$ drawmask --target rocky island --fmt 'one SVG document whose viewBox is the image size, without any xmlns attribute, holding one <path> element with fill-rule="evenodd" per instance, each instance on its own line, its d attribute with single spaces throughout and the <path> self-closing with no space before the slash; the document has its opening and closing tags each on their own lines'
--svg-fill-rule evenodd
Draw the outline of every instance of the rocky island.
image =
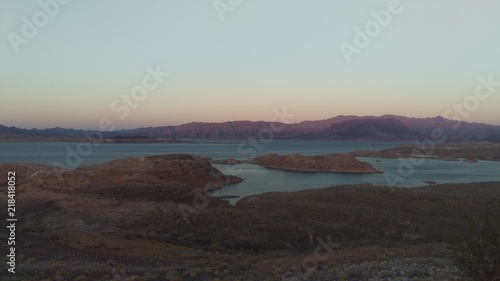
<svg viewBox="0 0 500 281">
<path fill-rule="evenodd" d="M 413 145 L 390 148 L 378 151 L 370 150 L 355 151 L 347 154 L 357 157 L 390 158 L 409 158 L 413 157 L 434 159 L 439 160 L 453 161 L 460 160 L 473 163 L 479 160 L 496 161 L 500 161 L 500 143 L 484 142 L 469 142 L 467 143 L 459 143 L 425 146 Z"/>
<path fill-rule="evenodd" d="M 353 155 L 345 154 L 330 154 L 324 155 L 306 156 L 299 154 L 282 155 L 274 154 L 265 155 L 244 161 L 246 163 L 257 164 L 267 168 L 274 168 L 292 171 L 313 172 L 324 172 L 347 173 L 381 173 L 381 171 L 373 167 L 371 164 L 357 160 Z"/>
</svg>

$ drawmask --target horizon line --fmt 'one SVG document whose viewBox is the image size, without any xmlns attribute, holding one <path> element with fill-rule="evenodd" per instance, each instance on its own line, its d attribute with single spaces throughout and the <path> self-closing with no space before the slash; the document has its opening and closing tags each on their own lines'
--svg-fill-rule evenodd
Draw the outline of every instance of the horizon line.
<svg viewBox="0 0 500 281">
<path fill-rule="evenodd" d="M 470 124 L 481 124 L 495 126 L 500 126 L 500 124 L 496 124 L 479 122 L 468 122 L 464 120 L 457 120 L 446 118 L 440 115 L 435 116 L 431 117 L 419 117 L 399 115 L 392 114 L 374 115 L 344 115 L 340 114 L 329 118 L 321 119 L 311 119 L 303 120 L 298 122 L 290 123 L 285 123 L 277 121 L 251 120 L 231 120 L 215 122 L 194 121 L 183 123 L 176 125 L 143 126 L 131 128 L 126 129 L 126 128 L 121 129 L 109 130 L 109 132 L 118 131 L 122 131 L 140 129 L 150 128 L 169 127 L 176 127 L 191 124 L 197 123 L 206 124 L 218 124 L 240 122 L 251 122 L 255 123 L 259 122 L 272 123 L 280 123 L 289 125 L 298 124 L 306 122 L 314 122 L 325 121 L 336 118 L 341 117 L 362 117 L 369 118 L 394 117 L 399 117 L 413 119 L 428 119 L 441 118 L 449 121 L 469 123 Z M 104 131 L 106 130 L 92 129 L 87 129 L 71 127 L 70 128 L 57 126 L 53 127 L 39 128 L 31 127 L 33 128 L 20 127 L 20 126 L 0 124 L 2 126 L 10 128 L 14 128 L 26 130 L 46 130 L 55 129 L 78 130 L 100 131 Z"/>
</svg>

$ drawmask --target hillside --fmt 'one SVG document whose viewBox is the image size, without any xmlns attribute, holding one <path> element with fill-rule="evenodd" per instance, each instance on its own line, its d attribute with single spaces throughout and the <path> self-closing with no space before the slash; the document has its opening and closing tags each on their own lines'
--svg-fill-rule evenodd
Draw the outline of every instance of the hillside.
<svg viewBox="0 0 500 281">
<path fill-rule="evenodd" d="M 33 164 L 0 164 L 0 173 L 16 170 L 16 201 L 20 201 L 19 213 L 23 218 L 17 229 L 18 249 L 16 275 L 12 280 L 324 280 L 404 280 L 408 278 L 438 280 L 468 280 L 452 263 L 444 242 L 450 234 L 459 232 L 467 227 L 458 202 L 467 202 L 467 212 L 476 216 L 488 210 L 499 215 L 499 183 L 450 184 L 416 188 L 388 188 L 368 185 L 342 186 L 296 192 L 276 192 L 246 197 L 233 206 L 204 194 L 208 187 L 218 188 L 224 184 L 241 181 L 237 178 L 223 175 L 212 167 L 207 160 L 195 155 L 160 155 L 119 159 L 99 165 L 85 166 L 62 174 L 64 182 L 59 181 L 52 167 Z M 7 178 L 1 182 L 0 200 L 7 201 Z M 309 263 L 311 257 L 320 257 L 314 264 Z"/>
<path fill-rule="evenodd" d="M 313 138 L 324 139 L 346 140 L 357 139 L 380 140 L 398 140 L 407 138 L 411 138 L 410 128 L 401 121 L 394 118 L 386 118 L 382 119 L 356 119 L 348 120 L 338 123 L 334 123 L 324 130 L 312 136 Z"/>
</svg>

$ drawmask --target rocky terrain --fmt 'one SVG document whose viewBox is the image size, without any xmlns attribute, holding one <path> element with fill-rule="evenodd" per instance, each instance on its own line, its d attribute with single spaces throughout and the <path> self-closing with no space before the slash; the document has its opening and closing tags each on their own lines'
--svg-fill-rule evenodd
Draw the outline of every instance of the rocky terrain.
<svg viewBox="0 0 500 281">
<path fill-rule="evenodd" d="M 391 148 L 379 151 L 356 151 L 348 154 L 355 156 L 362 157 L 387 158 L 398 158 L 402 157 L 406 158 L 415 157 L 421 157 L 442 160 L 462 160 L 472 162 L 479 160 L 500 161 L 500 143 L 482 142 L 470 142 L 466 143 L 460 143 L 432 146 L 419 146 L 415 145 Z"/>
<path fill-rule="evenodd" d="M 17 274 L 0 280 L 322 280 L 467 280 L 451 261 L 445 242 L 447 236 L 465 229 L 462 213 L 478 214 L 488 209 L 495 214 L 500 214 L 500 183 L 482 183 L 410 188 L 391 188 L 366 185 L 334 187 L 290 193 L 271 193 L 243 198 L 235 207 L 222 200 L 206 196 L 205 191 L 242 179 L 223 175 L 209 165 L 208 160 L 192 155 L 163 155 L 120 159 L 100 165 L 86 166 L 70 171 L 56 171 L 50 166 L 26 164 L 0 164 L 0 174 L 16 170 L 16 189 L 17 215 L 22 222 L 17 229 Z M 1 179 L 0 201 L 7 202 L 6 181 Z"/>
<path fill-rule="evenodd" d="M 295 171 L 310 172 L 325 172 L 348 173 L 381 173 L 381 171 L 373 167 L 371 164 L 357 160 L 354 156 L 347 154 L 331 154 L 327 155 L 305 156 L 298 154 L 283 155 L 273 154 L 266 155 L 254 158 L 244 161 L 246 163 L 257 164 L 267 168 L 272 168 Z"/>
<path fill-rule="evenodd" d="M 151 198 L 152 193 L 157 192 L 162 193 L 174 190 L 185 192 L 193 192 L 193 190 L 201 189 L 208 191 L 220 188 L 227 184 L 242 182 L 239 177 L 224 175 L 218 170 L 212 167 L 208 160 L 197 155 L 179 154 L 168 154 L 158 156 L 132 157 L 109 161 L 103 164 L 88 165 L 72 170 L 45 165 L 33 164 L 1 164 L 2 171 L 7 170 L 14 170 L 18 172 L 18 179 L 23 185 L 17 186 L 23 190 L 47 190 L 58 191 L 62 190 L 74 192 L 101 194 L 106 197 L 114 194 L 114 190 L 121 193 L 118 197 L 142 197 L 148 194 Z M 1 179 L 0 184 L 6 185 L 6 179 Z"/>
</svg>

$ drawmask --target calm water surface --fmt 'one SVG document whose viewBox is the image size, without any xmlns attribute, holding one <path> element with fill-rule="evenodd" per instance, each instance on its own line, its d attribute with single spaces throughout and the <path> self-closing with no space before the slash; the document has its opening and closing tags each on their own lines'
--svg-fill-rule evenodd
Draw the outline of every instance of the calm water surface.
<svg viewBox="0 0 500 281">
<path fill-rule="evenodd" d="M 343 142 L 321 141 L 285 141 L 275 140 L 268 144 L 261 144 L 253 145 L 244 140 L 224 140 L 220 141 L 206 140 L 196 140 L 198 143 L 156 144 L 100 144 L 95 146 L 88 144 L 66 143 L 0 143 L 0 162 L 24 162 L 46 164 L 50 164 L 54 161 L 66 164 L 68 156 L 70 163 L 77 161 L 71 155 L 81 152 L 82 157 L 80 165 L 86 164 L 103 163 L 110 160 L 132 156 L 141 156 L 180 153 L 196 154 L 206 157 L 244 159 L 255 156 L 271 153 L 285 154 L 298 153 L 306 155 L 313 155 L 331 153 L 343 153 L 361 149 L 380 150 L 405 144 L 401 142 L 386 143 L 382 142 Z M 90 145 L 91 150 L 87 149 Z"/>
<path fill-rule="evenodd" d="M 0 143 L 0 162 L 24 162 L 46 164 L 51 164 L 55 161 L 67 167 L 74 167 L 85 164 L 100 163 L 124 157 L 180 153 L 196 154 L 206 157 L 243 159 L 269 153 L 285 154 L 298 153 L 306 155 L 314 155 L 332 153 L 344 153 L 357 150 L 378 150 L 410 144 L 406 142 L 351 142 L 329 141 L 301 141 L 277 140 L 265 145 L 253 145 L 244 140 L 217 141 L 203 140 L 197 140 L 197 143 L 161 144 L 102 144 L 95 146 L 84 145 L 76 143 Z M 212 193 L 215 196 L 241 196 L 235 199 L 229 199 L 232 204 L 242 197 L 267 192 L 283 192 L 294 191 L 338 185 L 362 183 L 370 183 L 378 185 L 388 185 L 387 177 L 391 175 L 398 175 L 398 168 L 407 175 L 396 185 L 406 187 L 427 185 L 422 181 L 433 180 L 439 183 L 454 183 L 484 181 L 500 181 L 500 162 L 488 161 L 481 161 L 474 163 L 455 161 L 426 160 L 409 173 L 406 168 L 401 169 L 401 159 L 358 158 L 359 160 L 368 162 L 378 169 L 385 172 L 380 174 L 355 174 L 294 172 L 263 168 L 259 166 L 250 164 L 241 164 L 233 166 L 228 169 L 228 165 L 213 165 L 218 169 L 227 174 L 233 174 L 245 179 L 242 183 L 227 186 Z M 80 151 L 81 158 L 75 157 L 76 151 Z"/>
</svg>

